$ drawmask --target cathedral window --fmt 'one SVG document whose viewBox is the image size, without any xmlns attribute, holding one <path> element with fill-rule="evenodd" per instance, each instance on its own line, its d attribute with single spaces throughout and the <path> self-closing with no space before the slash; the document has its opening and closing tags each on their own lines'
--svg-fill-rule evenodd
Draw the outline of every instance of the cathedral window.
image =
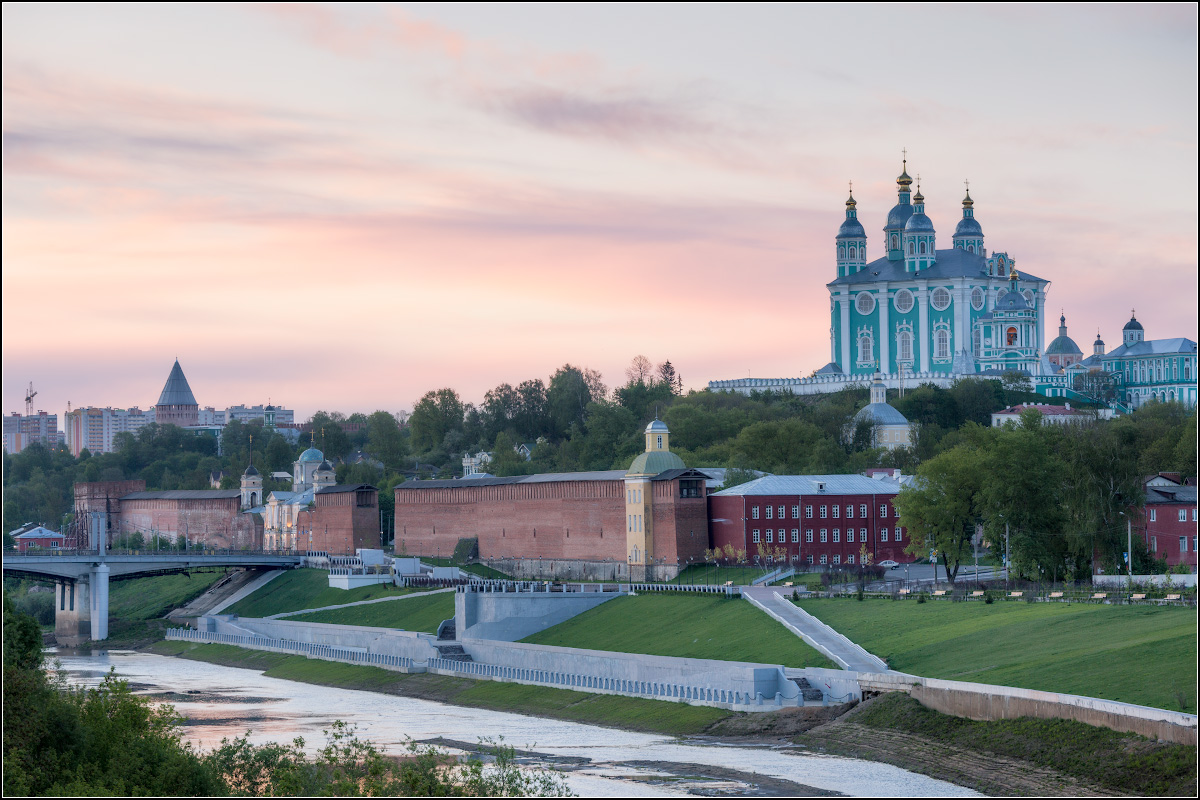
<svg viewBox="0 0 1200 800">
<path fill-rule="evenodd" d="M 1015 346 L 1017 341 L 1017 329 L 1014 327 L 1009 327 L 1006 332 L 1006 346 Z"/>
<path fill-rule="evenodd" d="M 950 355 L 950 332 L 943 328 L 935 331 L 934 338 L 935 348 L 934 357 L 938 359 L 949 359 Z"/>
<path fill-rule="evenodd" d="M 860 292 L 856 297 L 855 303 L 857 311 L 863 315 L 867 315 L 873 312 L 875 307 L 875 300 L 873 296 L 870 292 Z"/>
<path fill-rule="evenodd" d="M 910 241 L 908 244 L 908 255 L 913 255 L 914 253 L 914 243 Z"/>
<path fill-rule="evenodd" d="M 859 340 L 859 363 L 874 362 L 873 351 L 873 341 L 870 335 L 862 335 Z"/>
<path fill-rule="evenodd" d="M 969 244 L 966 248 L 968 252 L 973 253 L 975 252 L 975 248 L 973 244 Z"/>
<path fill-rule="evenodd" d="M 949 307 L 951 300 L 951 296 L 949 291 L 943 287 L 939 287 L 932 293 L 931 303 L 934 309 L 938 311 L 942 311 Z"/>
<path fill-rule="evenodd" d="M 975 287 L 972 292 L 971 301 L 972 307 L 977 311 L 983 310 L 984 302 L 984 294 L 982 289 L 978 287 Z"/>
<path fill-rule="evenodd" d="M 1022 292 L 1023 297 L 1025 298 L 1028 303 L 1033 304 L 1034 296 L 1032 291 L 1027 289 Z"/>
<path fill-rule="evenodd" d="M 897 339 L 898 361 L 903 362 L 910 362 L 913 360 L 912 345 L 913 338 L 911 333 L 907 331 L 901 331 L 898 335 Z"/>
<path fill-rule="evenodd" d="M 973 350 L 975 357 L 979 358 L 982 354 L 981 338 L 981 331 L 979 328 L 975 328 L 973 332 Z"/>
<path fill-rule="evenodd" d="M 849 259 L 857 259 L 857 249 L 855 246 L 851 245 L 849 249 Z"/>
<path fill-rule="evenodd" d="M 839 246 L 838 251 L 838 258 L 843 260 L 846 256 L 846 251 L 844 246 Z"/>
<path fill-rule="evenodd" d="M 924 255 L 926 254 L 926 243 L 923 241 L 919 243 L 919 254 Z"/>
<path fill-rule="evenodd" d="M 912 310 L 914 303 L 914 299 L 912 293 L 906 289 L 902 289 L 895 294 L 894 304 L 897 311 L 901 313 L 907 313 Z"/>
<path fill-rule="evenodd" d="M 895 250 L 899 248 L 898 238 L 896 234 L 891 235 L 891 242 L 890 249 Z"/>
</svg>

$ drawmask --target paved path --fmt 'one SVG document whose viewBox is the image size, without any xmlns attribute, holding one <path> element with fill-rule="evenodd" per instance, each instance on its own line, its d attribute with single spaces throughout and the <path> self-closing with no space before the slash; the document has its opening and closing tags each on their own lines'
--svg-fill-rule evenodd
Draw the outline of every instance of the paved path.
<svg viewBox="0 0 1200 800">
<path fill-rule="evenodd" d="M 388 602 L 392 602 L 443 593 L 454 592 L 455 588 L 451 587 L 425 592 L 419 592 L 396 596 L 322 607 L 281 613 L 265 617 L 265 619 L 278 619 L 321 611 L 330 610 Z"/>
<path fill-rule="evenodd" d="M 850 671 L 876 673 L 889 671 L 885 663 L 788 600 L 774 587 L 742 587 L 742 596 L 776 620 L 843 669 Z"/>
<path fill-rule="evenodd" d="M 206 615 L 215 615 L 220 614 L 227 608 L 248 596 L 277 577 L 283 574 L 285 570 L 274 570 L 260 576 L 244 586 L 214 607 L 205 612 Z"/>
</svg>

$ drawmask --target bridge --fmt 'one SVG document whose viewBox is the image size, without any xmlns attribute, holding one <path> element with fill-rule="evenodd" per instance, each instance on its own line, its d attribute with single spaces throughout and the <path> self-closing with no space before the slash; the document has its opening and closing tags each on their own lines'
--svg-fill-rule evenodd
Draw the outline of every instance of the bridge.
<svg viewBox="0 0 1200 800">
<path fill-rule="evenodd" d="M 4 554 L 3 567 L 5 574 L 20 574 L 42 579 L 51 578 L 55 580 L 55 632 L 60 644 L 76 644 L 89 639 L 99 641 L 107 638 L 109 613 L 108 584 L 111 579 L 125 579 L 138 576 L 219 567 L 288 568 L 300 565 L 303 556 L 268 552 L 220 551 L 181 552 L 163 551 L 145 553 L 121 552 L 62 551 L 54 554 L 22 555 Z"/>
</svg>

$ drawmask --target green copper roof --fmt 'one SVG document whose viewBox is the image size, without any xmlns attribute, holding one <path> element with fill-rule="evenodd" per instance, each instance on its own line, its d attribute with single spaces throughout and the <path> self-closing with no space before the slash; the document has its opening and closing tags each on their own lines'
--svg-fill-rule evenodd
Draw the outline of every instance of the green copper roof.
<svg viewBox="0 0 1200 800">
<path fill-rule="evenodd" d="M 666 450 L 657 450 L 643 453 L 636 457 L 626 474 L 631 475 L 655 475 L 670 469 L 681 469 L 686 467 L 680 457 Z"/>
</svg>

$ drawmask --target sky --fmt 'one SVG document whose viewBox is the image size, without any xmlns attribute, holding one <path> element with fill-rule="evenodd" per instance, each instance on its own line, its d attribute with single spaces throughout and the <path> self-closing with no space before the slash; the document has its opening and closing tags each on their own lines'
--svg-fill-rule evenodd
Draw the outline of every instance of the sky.
<svg viewBox="0 0 1200 800">
<path fill-rule="evenodd" d="M 967 178 L 989 250 L 1010 252 L 1022 270 L 1050 280 L 1046 338 L 1055 337 L 1059 308 L 1085 354 L 1098 330 L 1112 348 L 1133 308 L 1150 338 L 1197 337 L 1197 22 L 1195 5 L 771 5 L 277 4 L 133 5 L 3 4 L 3 412 L 22 411 L 27 384 L 39 391 L 34 406 L 60 415 L 71 406 L 150 407 L 178 357 L 201 407 L 274 402 L 297 412 L 407 410 L 426 392 L 448 386 L 473 403 L 499 383 L 549 376 L 565 363 L 599 370 L 611 388 L 635 355 L 673 363 L 688 389 L 726 378 L 805 376 L 830 360 L 827 282 L 835 278 L 834 243 L 851 179 L 871 258 L 882 256 L 882 230 L 905 147 L 942 247 L 949 247 Z"/>
</svg>

